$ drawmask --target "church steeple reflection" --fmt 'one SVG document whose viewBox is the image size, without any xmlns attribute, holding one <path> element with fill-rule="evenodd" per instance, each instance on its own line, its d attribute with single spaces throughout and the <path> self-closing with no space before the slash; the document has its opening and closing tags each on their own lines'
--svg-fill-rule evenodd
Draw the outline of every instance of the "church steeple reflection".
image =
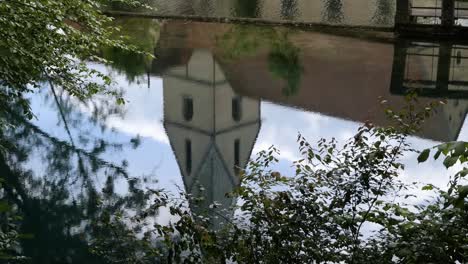
<svg viewBox="0 0 468 264">
<path fill-rule="evenodd" d="M 190 56 L 186 56 L 185 61 L 180 65 L 170 67 L 163 73 L 164 105 L 164 125 L 181 172 L 186 191 L 194 197 L 203 197 L 204 201 L 199 204 L 191 203 L 191 208 L 194 213 L 201 214 L 207 213 L 211 216 L 215 216 L 221 212 L 225 214 L 234 201 L 226 196 L 239 182 L 239 171 L 245 167 L 249 159 L 260 128 L 260 101 L 236 95 L 227 80 L 220 66 L 215 60 L 210 52 L 206 50 L 194 50 Z M 215 202 L 220 203 L 219 207 L 214 213 L 210 205 Z M 216 226 L 220 224 L 221 218 L 213 220 L 212 224 Z"/>
</svg>

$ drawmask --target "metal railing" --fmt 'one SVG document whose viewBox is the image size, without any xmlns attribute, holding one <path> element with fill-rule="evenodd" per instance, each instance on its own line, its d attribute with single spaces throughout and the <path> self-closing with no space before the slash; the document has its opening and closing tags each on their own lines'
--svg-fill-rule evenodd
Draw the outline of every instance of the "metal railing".
<svg viewBox="0 0 468 264">
<path fill-rule="evenodd" d="M 422 17 L 435 17 L 440 18 L 442 13 L 442 9 L 441 4 L 442 4 L 442 0 L 436 0 L 434 6 L 417 6 L 413 5 L 413 1 L 410 1 L 410 4 L 411 16 Z M 455 1 L 454 16 L 455 20 L 460 19 L 468 19 L 468 2 Z M 428 12 L 422 12 L 414 14 L 412 10 L 417 10 L 426 11 Z M 464 3 L 466 3 L 467 7 L 459 6 L 463 4 Z"/>
</svg>

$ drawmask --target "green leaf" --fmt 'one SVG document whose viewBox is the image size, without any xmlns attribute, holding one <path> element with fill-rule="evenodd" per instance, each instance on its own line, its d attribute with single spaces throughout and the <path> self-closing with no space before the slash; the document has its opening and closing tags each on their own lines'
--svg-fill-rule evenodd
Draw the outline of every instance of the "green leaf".
<svg viewBox="0 0 468 264">
<path fill-rule="evenodd" d="M 422 190 L 426 190 L 425 191 L 429 190 L 433 190 L 434 186 L 431 184 L 429 184 L 427 185 L 423 187 L 422 186 Z"/>
<path fill-rule="evenodd" d="M 449 143 L 443 143 L 445 144 L 441 144 L 437 146 L 438 150 L 442 152 L 445 155 L 447 155 L 448 151 L 449 152 L 451 144 Z"/>
<path fill-rule="evenodd" d="M 117 104 L 120 105 L 124 105 L 125 104 L 125 100 L 122 98 L 117 98 Z"/>
<path fill-rule="evenodd" d="M 35 237 L 34 234 L 20 234 L 19 233 L 18 238 L 23 239 L 33 239 Z"/>
<path fill-rule="evenodd" d="M 466 147 L 466 143 L 461 141 L 457 142 L 455 142 L 453 147 L 454 149 L 454 153 L 451 155 L 455 156 L 459 156 L 464 154 Z"/>
<path fill-rule="evenodd" d="M 389 211 L 387 210 L 391 209 L 391 205 L 390 204 L 386 204 L 383 208 L 384 211 Z"/>
<path fill-rule="evenodd" d="M 459 195 L 461 199 L 463 199 L 468 196 L 468 185 L 463 185 L 465 186 L 459 186 L 458 189 Z"/>
<path fill-rule="evenodd" d="M 7 201 L 2 200 L 1 202 L 0 200 L 0 213 L 6 212 L 10 210 L 11 207 L 10 206 L 7 202 Z"/>
<path fill-rule="evenodd" d="M 420 163 L 425 162 L 428 158 L 430 153 L 430 149 L 426 149 L 422 151 L 418 157 L 418 162 Z"/>
<path fill-rule="evenodd" d="M 453 206 L 457 208 L 462 209 L 464 208 L 464 198 L 460 198 L 462 197 L 459 198 L 454 200 L 453 202 Z"/>
<path fill-rule="evenodd" d="M 458 174 L 461 176 L 459 177 L 466 177 L 464 176 L 468 175 L 468 169 L 464 168 L 466 169 L 461 170 Z"/>
<path fill-rule="evenodd" d="M 446 168 L 450 168 L 451 167 L 458 161 L 458 157 L 455 157 L 450 156 L 446 157 L 446 158 L 443 163 L 444 164 Z"/>
</svg>

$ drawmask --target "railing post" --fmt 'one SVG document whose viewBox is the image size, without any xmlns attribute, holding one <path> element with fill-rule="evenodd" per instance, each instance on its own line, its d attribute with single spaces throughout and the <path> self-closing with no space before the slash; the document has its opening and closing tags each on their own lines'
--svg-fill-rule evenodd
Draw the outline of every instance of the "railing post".
<svg viewBox="0 0 468 264">
<path fill-rule="evenodd" d="M 455 0 L 442 0 L 442 4 L 441 21 L 441 25 L 445 27 L 451 27 L 454 25 L 455 19 Z"/>
<path fill-rule="evenodd" d="M 395 27 L 397 28 L 402 25 L 405 25 L 410 23 L 411 10 L 410 1 L 412 0 L 397 0 L 396 12 L 395 21 Z"/>
<path fill-rule="evenodd" d="M 406 90 L 405 84 L 405 80 L 406 76 L 405 75 L 407 63 L 407 54 L 409 45 L 409 41 L 402 39 L 398 39 L 394 45 L 394 53 L 392 71 L 391 79 L 390 90 L 392 94 L 404 94 Z"/>
<path fill-rule="evenodd" d="M 442 42 L 439 47 L 439 53 L 437 69 L 437 74 L 436 87 L 439 91 L 440 92 L 444 92 L 448 91 L 448 84 L 450 80 L 450 70 L 452 51 L 452 44 L 444 42 Z"/>
</svg>

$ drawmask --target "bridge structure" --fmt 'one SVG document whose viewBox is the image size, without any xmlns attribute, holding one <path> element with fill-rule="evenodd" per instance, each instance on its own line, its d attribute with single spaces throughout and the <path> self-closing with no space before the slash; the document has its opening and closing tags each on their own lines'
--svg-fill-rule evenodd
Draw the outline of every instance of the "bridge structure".
<svg viewBox="0 0 468 264">
<path fill-rule="evenodd" d="M 419 33 L 423 35 L 429 33 L 433 34 L 450 36 L 457 35 L 462 37 L 465 36 L 468 31 L 468 2 L 459 0 L 434 0 L 430 1 L 416 0 L 397 0 L 396 3 L 395 30 L 401 34 L 416 35 Z"/>
<path fill-rule="evenodd" d="M 391 86 L 391 93 L 404 95 L 411 89 L 417 90 L 419 95 L 423 97 L 458 99 L 468 99 L 468 76 L 466 71 L 468 63 L 468 46 L 450 42 L 424 42 L 405 39 L 399 39 L 395 44 Z"/>
</svg>

